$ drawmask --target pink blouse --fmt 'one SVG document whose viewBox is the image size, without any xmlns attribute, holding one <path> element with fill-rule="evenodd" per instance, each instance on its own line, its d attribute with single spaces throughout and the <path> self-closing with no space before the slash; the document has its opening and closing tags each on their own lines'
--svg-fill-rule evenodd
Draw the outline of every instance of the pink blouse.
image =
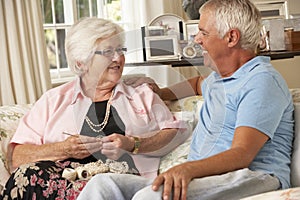
<svg viewBox="0 0 300 200">
<path fill-rule="evenodd" d="M 162 100 L 145 84 L 135 88 L 126 85 L 121 82 L 116 86 L 112 102 L 112 104 L 116 109 L 126 128 L 125 133 L 126 135 L 142 137 L 148 137 L 153 135 L 156 131 L 168 128 L 177 128 L 179 131 L 170 143 L 163 148 L 157 151 L 145 154 L 132 155 L 136 166 L 139 170 L 142 176 L 153 178 L 157 175 L 160 159 L 160 157 L 166 154 L 186 140 L 189 135 L 186 130 L 187 126 L 183 121 L 179 121 L 173 118 L 172 114 Z M 21 119 L 18 127 L 10 143 L 27 144 L 34 144 L 38 145 L 63 141 L 69 136 L 61 133 L 65 131 L 72 133 L 80 133 L 87 112 L 93 101 L 84 95 L 80 86 L 80 79 L 78 78 L 73 81 L 47 91 L 34 105 L 30 111 Z"/>
</svg>

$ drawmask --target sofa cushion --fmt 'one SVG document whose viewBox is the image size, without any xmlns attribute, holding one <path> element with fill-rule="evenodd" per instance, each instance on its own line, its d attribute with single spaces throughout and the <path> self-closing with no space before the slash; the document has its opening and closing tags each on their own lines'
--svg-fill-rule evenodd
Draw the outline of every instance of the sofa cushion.
<svg viewBox="0 0 300 200">
<path fill-rule="evenodd" d="M 1 187 L 3 187 L 8 179 L 10 175 L 8 171 L 7 170 L 7 162 L 6 155 L 8 147 L 8 145 L 18 125 L 19 121 L 20 118 L 27 112 L 28 112 L 31 107 L 31 105 L 14 105 L 10 106 L 1 106 L 0 113 L 0 193 L 1 191 Z"/>
<path fill-rule="evenodd" d="M 292 157 L 291 172 L 291 183 L 292 187 L 300 187 L 300 145 L 300 102 L 295 102 L 294 105 L 295 108 L 294 113 L 294 118 L 296 123 L 295 124 L 295 131 L 294 140 Z"/>
<path fill-rule="evenodd" d="M 192 97 L 188 97 L 175 101 L 166 102 L 167 105 L 170 110 L 173 114 L 175 118 L 185 121 L 189 126 L 190 137 L 182 144 L 161 159 L 161 161 L 159 169 L 159 173 L 161 173 L 176 165 L 186 162 L 189 151 L 189 148 L 191 140 L 191 136 L 194 129 L 198 121 L 199 115 L 199 111 L 203 103 L 203 97 L 201 96 L 190 96 Z"/>
</svg>

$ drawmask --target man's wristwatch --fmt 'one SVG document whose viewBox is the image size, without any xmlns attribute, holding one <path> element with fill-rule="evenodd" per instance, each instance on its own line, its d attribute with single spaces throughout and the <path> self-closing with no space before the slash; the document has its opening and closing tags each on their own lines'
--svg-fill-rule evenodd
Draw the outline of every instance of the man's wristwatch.
<svg viewBox="0 0 300 200">
<path fill-rule="evenodd" d="M 134 140 L 134 147 L 132 151 L 133 154 L 137 154 L 139 150 L 140 144 L 140 138 L 136 137 L 132 137 Z"/>
</svg>

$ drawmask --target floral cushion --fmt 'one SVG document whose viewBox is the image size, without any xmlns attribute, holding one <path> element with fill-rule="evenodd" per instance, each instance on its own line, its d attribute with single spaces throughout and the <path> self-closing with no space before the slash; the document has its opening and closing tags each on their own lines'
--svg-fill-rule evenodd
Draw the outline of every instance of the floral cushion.
<svg viewBox="0 0 300 200">
<path fill-rule="evenodd" d="M 9 142 L 13 135 L 16 129 L 19 122 L 19 119 L 27 112 L 28 112 L 31 107 L 31 105 L 27 104 L 29 105 L 22 105 L 2 106 L 0 109 L 0 191 L 5 184 L 10 175 L 7 169 L 7 162 L 6 157 L 7 149 Z"/>
</svg>

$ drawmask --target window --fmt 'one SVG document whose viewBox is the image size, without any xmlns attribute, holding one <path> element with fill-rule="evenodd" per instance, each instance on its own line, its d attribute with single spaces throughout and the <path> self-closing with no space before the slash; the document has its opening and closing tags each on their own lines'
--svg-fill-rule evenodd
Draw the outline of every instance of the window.
<svg viewBox="0 0 300 200">
<path fill-rule="evenodd" d="M 65 35 L 66 37 L 67 30 L 74 22 L 83 17 L 88 17 L 95 16 L 110 19 L 123 25 L 126 31 L 125 23 L 122 23 L 121 6 L 122 6 L 121 2 L 122 0 L 57 0 L 40 0 L 43 18 L 44 31 L 45 35 L 47 50 L 48 57 L 50 65 L 50 69 L 52 84 L 57 84 L 68 80 L 74 76 L 70 71 L 67 65 L 64 49 Z"/>
</svg>

